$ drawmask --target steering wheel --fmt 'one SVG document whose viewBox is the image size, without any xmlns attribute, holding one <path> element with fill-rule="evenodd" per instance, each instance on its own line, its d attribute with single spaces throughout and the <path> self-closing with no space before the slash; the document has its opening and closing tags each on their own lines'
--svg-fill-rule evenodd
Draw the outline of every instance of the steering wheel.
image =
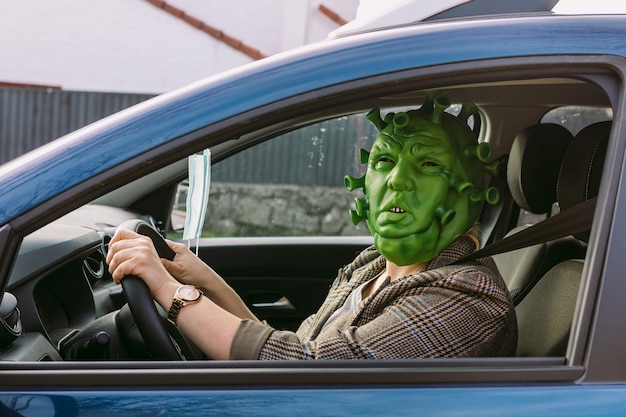
<svg viewBox="0 0 626 417">
<path fill-rule="evenodd" d="M 189 350 L 187 346 L 180 346 L 186 342 L 181 337 L 176 337 L 176 344 L 166 326 L 166 320 L 159 314 L 149 289 L 143 280 L 136 276 L 127 276 L 122 279 L 121 283 L 128 306 L 140 333 L 154 360 L 186 360 L 185 356 L 181 351 Z M 143 220 L 134 219 L 122 223 L 119 227 L 132 231 L 151 238 L 159 256 L 172 261 L 175 254 L 158 231 Z"/>
</svg>

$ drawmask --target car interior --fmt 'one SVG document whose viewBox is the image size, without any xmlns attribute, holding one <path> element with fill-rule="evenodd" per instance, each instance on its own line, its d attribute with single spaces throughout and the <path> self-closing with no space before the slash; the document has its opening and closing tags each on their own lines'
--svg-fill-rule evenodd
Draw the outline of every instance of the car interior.
<svg viewBox="0 0 626 417">
<path fill-rule="evenodd" d="M 561 233 L 551 237 L 541 223 L 598 196 L 611 129 L 614 98 L 606 91 L 613 77 L 606 68 L 593 72 L 577 67 L 508 71 L 502 65 L 491 73 L 456 77 L 452 71 L 431 79 L 423 75 L 409 83 L 371 90 L 285 112 L 285 116 L 251 124 L 255 129 L 238 133 L 229 140 L 211 144 L 213 175 L 203 237 L 188 242 L 203 260 L 224 277 L 260 319 L 277 328 L 293 330 L 320 305 L 339 268 L 373 242 L 363 226 L 337 227 L 339 221 L 348 221 L 355 195 L 344 188 L 343 175 L 356 175 L 363 166 L 358 160 L 359 149 L 370 145 L 376 134 L 364 117 L 371 108 L 380 107 L 382 113 L 412 108 L 422 103 L 427 90 L 438 89 L 459 105 L 468 98 L 478 106 L 480 114 L 472 122 L 480 141 L 489 142 L 501 169 L 487 180 L 499 189 L 500 201 L 494 206 L 485 205 L 481 218 L 483 246 L 488 246 L 537 225 L 531 233 L 535 243 L 492 255 L 514 299 L 519 329 L 517 357 L 555 357 L 557 364 L 566 364 L 573 323 L 583 301 L 579 296 L 588 248 L 594 242 L 590 222 L 583 232 L 563 233 L 571 223 L 559 221 Z M 184 216 L 183 193 L 187 186 L 187 158 L 121 183 L 116 188 L 25 237 L 16 261 L 0 309 L 10 331 L 4 331 L 0 353 L 1 361 L 128 361 L 153 359 L 154 352 L 138 332 L 121 286 L 114 285 L 104 262 L 108 242 L 118 225 L 128 220 L 141 219 L 171 239 L 181 239 L 180 216 Z M 233 177 L 257 164 L 267 166 L 267 173 L 256 172 L 249 178 Z M 181 355 L 186 359 L 208 359 L 191 346 Z M 324 196 L 330 196 L 337 207 L 321 208 Z M 179 341 L 185 337 L 169 326 L 170 336 Z M 320 184 L 315 182 L 330 170 L 338 171 Z M 310 209 L 297 216 L 300 202 Z M 348 162 L 333 157 L 347 152 Z M 280 220 L 294 226 L 278 228 Z M 242 227 L 236 217 L 250 220 Z M 233 192 L 245 188 L 247 196 Z M 190 153 L 202 148 L 200 141 Z"/>
</svg>

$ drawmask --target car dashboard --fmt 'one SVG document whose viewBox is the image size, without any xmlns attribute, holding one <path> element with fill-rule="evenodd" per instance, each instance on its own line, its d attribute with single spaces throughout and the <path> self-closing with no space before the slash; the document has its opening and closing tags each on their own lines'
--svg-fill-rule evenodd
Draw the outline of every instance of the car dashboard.
<svg viewBox="0 0 626 417">
<path fill-rule="evenodd" d="M 117 225 L 128 219 L 139 218 L 153 224 L 152 220 L 128 211 L 106 206 L 88 205 L 34 232 L 25 238 L 22 244 L 6 290 L 17 299 L 16 308 L 10 308 L 3 320 L 4 333 L 10 326 L 12 336 L 0 337 L 0 361 L 100 360 L 110 359 L 121 360 L 137 358 L 138 352 L 133 353 L 126 348 L 141 337 L 134 335 L 134 323 L 127 309 L 121 286 L 115 285 L 105 263 L 108 244 L 114 233 Z"/>
</svg>

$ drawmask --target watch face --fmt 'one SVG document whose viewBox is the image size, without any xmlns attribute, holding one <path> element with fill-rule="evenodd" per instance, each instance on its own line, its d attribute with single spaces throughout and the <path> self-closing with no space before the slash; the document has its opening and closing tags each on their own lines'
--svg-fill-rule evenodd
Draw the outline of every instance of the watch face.
<svg viewBox="0 0 626 417">
<path fill-rule="evenodd" d="M 177 290 L 179 297 L 185 301 L 194 301 L 200 298 L 201 294 L 201 292 L 195 287 L 191 285 L 184 285 L 180 287 L 179 286 L 178 292 Z"/>
</svg>

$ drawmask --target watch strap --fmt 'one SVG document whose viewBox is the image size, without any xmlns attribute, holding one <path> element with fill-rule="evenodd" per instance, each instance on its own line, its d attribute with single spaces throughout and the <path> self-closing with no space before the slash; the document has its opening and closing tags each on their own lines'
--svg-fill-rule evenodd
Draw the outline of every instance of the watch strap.
<svg viewBox="0 0 626 417">
<path fill-rule="evenodd" d="M 176 325 L 176 320 L 179 313 L 182 308 L 185 304 L 181 299 L 175 297 L 172 302 L 171 306 L 168 312 L 167 320 L 171 322 L 172 324 Z"/>
</svg>

